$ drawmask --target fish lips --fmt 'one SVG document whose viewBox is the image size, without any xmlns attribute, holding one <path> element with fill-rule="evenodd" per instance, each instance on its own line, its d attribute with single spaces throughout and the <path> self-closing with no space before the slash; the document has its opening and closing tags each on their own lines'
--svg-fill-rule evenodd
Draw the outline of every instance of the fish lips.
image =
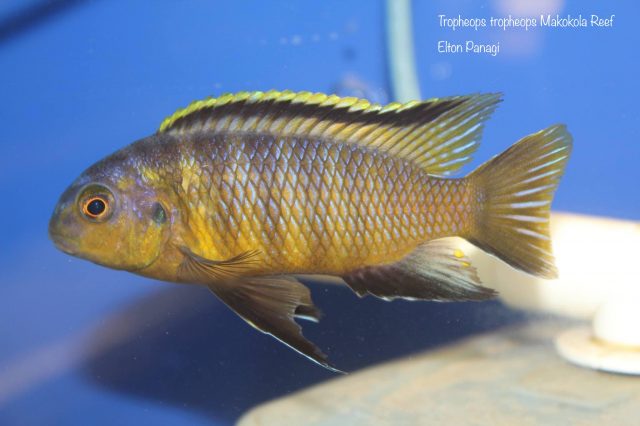
<svg viewBox="0 0 640 426">
<path fill-rule="evenodd" d="M 70 255 L 77 256 L 78 250 L 77 245 L 73 243 L 73 238 L 61 232 L 57 231 L 55 225 L 53 227 L 50 223 L 49 230 L 49 236 L 52 241 L 57 248 L 65 253 Z"/>
<path fill-rule="evenodd" d="M 64 235 L 55 233 L 50 231 L 49 234 L 50 238 L 58 249 L 65 253 L 73 256 L 77 256 L 78 252 L 76 246 L 67 239 Z"/>
<path fill-rule="evenodd" d="M 49 237 L 53 242 L 57 248 L 66 253 L 72 255 L 77 255 L 78 251 L 77 244 L 73 242 L 79 237 L 79 233 L 73 231 L 75 227 L 74 226 L 73 221 L 68 210 L 69 202 L 59 202 L 56 207 L 50 219 L 48 229 Z"/>
</svg>

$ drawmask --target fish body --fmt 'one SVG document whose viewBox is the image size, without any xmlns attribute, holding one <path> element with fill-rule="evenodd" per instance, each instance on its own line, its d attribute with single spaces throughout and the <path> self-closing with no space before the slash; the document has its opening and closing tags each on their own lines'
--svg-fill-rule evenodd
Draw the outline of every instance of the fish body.
<svg viewBox="0 0 640 426">
<path fill-rule="evenodd" d="M 254 261 L 243 274 L 324 274 L 341 276 L 356 268 L 400 260 L 423 242 L 444 236 L 459 235 L 472 225 L 470 218 L 477 207 L 470 183 L 463 179 L 449 179 L 432 176 L 405 160 L 353 144 L 336 143 L 319 139 L 279 138 L 269 135 L 219 135 L 206 133 L 190 139 L 158 141 L 154 136 L 140 143 L 125 156 L 133 159 L 129 170 L 147 185 L 165 188 L 174 205 L 183 206 L 177 213 L 181 219 L 175 231 L 180 243 L 201 256 L 210 259 L 227 259 L 242 253 L 256 251 Z M 154 148 L 163 143 L 171 145 L 172 154 L 160 153 Z"/>
<path fill-rule="evenodd" d="M 253 92 L 196 102 L 165 120 L 157 133 L 130 145 L 90 167 L 64 192 L 51 220 L 50 233 L 57 245 L 67 252 L 104 265 L 163 280 L 205 285 L 254 327 L 272 335 L 323 366 L 333 369 L 325 355 L 303 337 L 293 318 L 320 319 L 308 290 L 293 276 L 316 274 L 340 276 L 359 295 L 371 294 L 385 299 L 484 300 L 496 294 L 482 285 L 467 257 L 443 237 L 460 236 L 524 271 L 551 278 L 555 273 L 548 235 L 548 212 L 552 196 L 569 155 L 571 139 L 563 126 L 554 126 L 525 138 L 465 178 L 446 176 L 467 162 L 477 146 L 484 122 L 499 101 L 498 95 L 472 95 L 385 106 L 373 105 L 363 100 L 302 92 Z"/>
</svg>

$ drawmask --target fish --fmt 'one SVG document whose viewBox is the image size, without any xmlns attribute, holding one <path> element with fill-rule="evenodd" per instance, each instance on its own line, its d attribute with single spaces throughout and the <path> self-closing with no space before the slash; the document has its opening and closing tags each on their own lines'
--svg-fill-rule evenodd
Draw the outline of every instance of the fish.
<svg viewBox="0 0 640 426">
<path fill-rule="evenodd" d="M 485 123 L 502 99 L 501 93 L 476 94 L 381 105 L 362 99 L 317 93 L 270 90 L 229 94 L 194 102 L 165 119 L 156 132 L 121 149 L 90 166 L 62 193 L 49 222 L 49 236 L 61 251 L 107 267 L 165 281 L 205 286 L 252 327 L 272 336 L 323 367 L 340 372 L 317 346 L 305 338 L 298 320 L 320 321 L 321 313 L 300 277 L 310 275 L 338 277 L 360 297 L 371 295 L 385 300 L 480 301 L 496 297 L 496 291 L 482 284 L 472 263 L 451 237 L 460 237 L 521 271 L 549 279 L 557 276 L 549 232 L 549 209 L 572 149 L 572 138 L 565 125 L 556 124 L 525 137 L 464 177 L 450 177 L 470 160 L 480 142 Z"/>
</svg>

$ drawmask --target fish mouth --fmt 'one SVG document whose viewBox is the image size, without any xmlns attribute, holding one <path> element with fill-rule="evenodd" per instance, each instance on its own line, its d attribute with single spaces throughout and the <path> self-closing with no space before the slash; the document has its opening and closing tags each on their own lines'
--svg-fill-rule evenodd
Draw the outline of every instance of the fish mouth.
<svg viewBox="0 0 640 426">
<path fill-rule="evenodd" d="M 54 232 L 50 231 L 49 234 L 50 238 L 58 249 L 69 255 L 76 256 L 78 252 L 76 247 L 72 244 L 69 241 L 65 236 L 59 233 Z"/>
<path fill-rule="evenodd" d="M 59 224 L 60 222 L 57 216 L 55 214 L 49 224 L 48 231 L 49 237 L 57 248 L 67 254 L 76 256 L 78 252 L 75 244 L 73 244 L 71 236 L 61 232 Z"/>
</svg>

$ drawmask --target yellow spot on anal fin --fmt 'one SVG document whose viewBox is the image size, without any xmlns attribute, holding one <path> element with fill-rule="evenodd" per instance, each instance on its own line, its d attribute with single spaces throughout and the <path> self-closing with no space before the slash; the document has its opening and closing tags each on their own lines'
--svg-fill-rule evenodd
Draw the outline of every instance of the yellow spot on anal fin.
<svg viewBox="0 0 640 426">
<path fill-rule="evenodd" d="M 463 257 L 464 257 L 464 253 L 459 249 L 455 249 L 453 253 L 454 256 L 459 259 Z"/>
</svg>

